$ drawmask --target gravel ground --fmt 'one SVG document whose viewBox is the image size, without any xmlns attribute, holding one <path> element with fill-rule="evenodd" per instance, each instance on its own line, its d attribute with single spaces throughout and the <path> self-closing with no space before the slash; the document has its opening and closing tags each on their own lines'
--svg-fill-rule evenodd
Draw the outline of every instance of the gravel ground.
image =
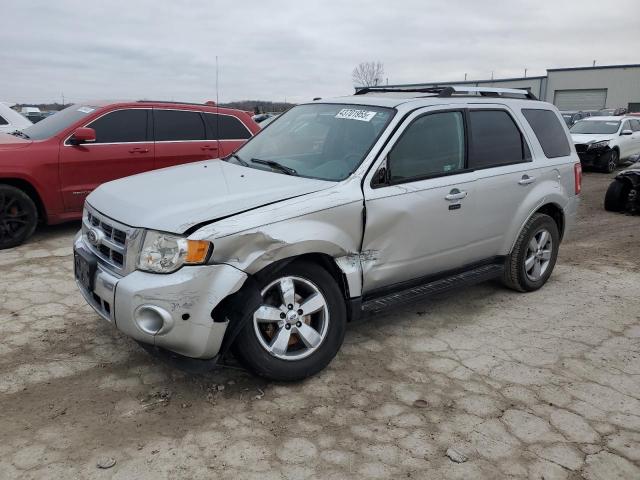
<svg viewBox="0 0 640 480">
<path fill-rule="evenodd" d="M 586 173 L 579 224 L 562 246 L 558 266 L 546 287 L 532 294 L 517 294 L 490 283 L 406 307 L 349 329 L 341 352 L 325 372 L 300 384 L 271 384 L 233 368 L 205 375 L 186 374 L 159 363 L 103 321 L 84 304 L 72 280 L 71 241 L 78 224 L 42 229 L 30 244 L 0 253 L 0 412 L 0 478 L 183 478 L 202 479 L 365 478 L 474 479 L 524 478 L 535 479 L 640 479 L 640 218 L 608 213 L 601 206 L 610 176 Z"/>
</svg>

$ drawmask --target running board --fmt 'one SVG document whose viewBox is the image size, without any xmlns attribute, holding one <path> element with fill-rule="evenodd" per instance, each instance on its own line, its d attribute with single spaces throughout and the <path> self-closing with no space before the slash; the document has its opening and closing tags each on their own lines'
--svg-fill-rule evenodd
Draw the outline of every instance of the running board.
<svg viewBox="0 0 640 480">
<path fill-rule="evenodd" d="M 361 316 L 369 316 L 383 311 L 400 304 L 405 304 L 464 286 L 480 283 L 501 276 L 504 271 L 504 266 L 501 262 L 500 264 L 490 264 L 477 267 L 466 271 L 441 278 L 420 285 L 369 299 L 365 299 L 362 303 L 361 310 Z"/>
</svg>

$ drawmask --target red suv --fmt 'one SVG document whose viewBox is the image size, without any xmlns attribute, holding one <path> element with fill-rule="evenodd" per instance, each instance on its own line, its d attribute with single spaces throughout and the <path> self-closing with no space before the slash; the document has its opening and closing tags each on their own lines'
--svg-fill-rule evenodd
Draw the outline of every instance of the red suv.
<svg viewBox="0 0 640 480">
<path fill-rule="evenodd" d="M 247 112 L 198 104 L 144 101 L 115 103 L 99 102 L 73 105 L 25 129 L 8 134 L 0 134 L 0 249 L 18 245 L 31 236 L 39 220 L 44 223 L 53 224 L 80 218 L 85 197 L 100 184 L 115 179 L 159 168 L 229 155 L 260 129 Z"/>
</svg>

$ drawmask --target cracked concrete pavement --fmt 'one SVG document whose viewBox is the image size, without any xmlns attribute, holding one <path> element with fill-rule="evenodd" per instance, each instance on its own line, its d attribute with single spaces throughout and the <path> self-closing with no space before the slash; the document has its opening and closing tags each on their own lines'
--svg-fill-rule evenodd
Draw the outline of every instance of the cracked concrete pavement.
<svg viewBox="0 0 640 480">
<path fill-rule="evenodd" d="M 534 479 L 640 479 L 640 235 L 640 218 L 605 213 L 601 206 L 609 175 L 585 174 L 583 202 L 578 226 L 562 246 L 559 262 L 548 284 L 538 292 L 518 295 L 492 282 L 405 307 L 349 328 L 342 351 L 324 373 L 298 384 L 271 384 L 234 368 L 203 375 L 187 374 L 160 363 L 93 313 L 76 290 L 72 276 L 71 242 L 78 224 L 42 229 L 29 244 L 0 253 L 0 478 L 138 478 L 303 479 L 307 478 Z M 468 460 L 457 464 L 444 454 L 451 448 Z"/>
</svg>

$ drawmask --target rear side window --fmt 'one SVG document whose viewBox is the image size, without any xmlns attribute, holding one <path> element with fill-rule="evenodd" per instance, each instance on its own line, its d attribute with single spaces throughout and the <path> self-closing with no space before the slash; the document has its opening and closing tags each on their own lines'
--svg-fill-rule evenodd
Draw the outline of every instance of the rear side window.
<svg viewBox="0 0 640 480">
<path fill-rule="evenodd" d="M 221 140 L 231 140 L 246 139 L 251 137 L 251 133 L 243 123 L 236 117 L 229 115 L 205 114 L 211 130 L 214 134 L 214 138 L 217 138 Z"/>
<path fill-rule="evenodd" d="M 154 131 L 155 141 L 174 141 L 197 140 L 206 140 L 205 126 L 203 121 L 199 112 L 172 110 L 166 110 L 156 109 L 154 112 Z"/>
<path fill-rule="evenodd" d="M 469 112 L 470 136 L 469 169 L 477 169 L 518 163 L 530 160 L 530 155 L 521 133 L 511 116 L 506 111 L 498 110 L 477 110 Z"/>
<path fill-rule="evenodd" d="M 96 143 L 118 143 L 141 142 L 147 141 L 147 120 L 148 110 L 144 109 L 131 109 L 127 110 L 120 110 L 109 113 L 99 118 L 87 126 L 96 130 Z"/>
<path fill-rule="evenodd" d="M 416 179 L 451 173 L 464 169 L 465 151 L 464 120 L 462 112 L 453 111 L 426 115 L 418 118 L 406 129 L 389 154 L 388 158 L 392 181 L 403 181 L 409 179 Z"/>
<path fill-rule="evenodd" d="M 1 115 L 0 118 L 0 125 L 7 125 L 8 123 Z"/>
<path fill-rule="evenodd" d="M 566 134 L 559 121 L 556 115 L 553 111 L 540 109 L 522 109 L 522 113 L 534 132 L 547 158 L 555 158 L 570 155 L 570 146 Z"/>
</svg>

